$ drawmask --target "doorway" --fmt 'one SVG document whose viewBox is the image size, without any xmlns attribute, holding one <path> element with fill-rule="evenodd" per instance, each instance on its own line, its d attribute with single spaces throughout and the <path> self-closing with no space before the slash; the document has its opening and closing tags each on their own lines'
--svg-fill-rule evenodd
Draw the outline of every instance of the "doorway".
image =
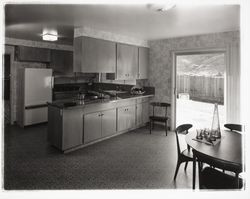
<svg viewBox="0 0 250 199">
<path fill-rule="evenodd" d="M 10 124 L 11 122 L 11 112 L 10 105 L 11 107 L 10 98 L 10 66 L 11 56 L 8 54 L 4 54 L 4 82 L 3 80 L 4 88 L 3 96 L 4 102 L 4 124 Z"/>
<path fill-rule="evenodd" d="M 224 101 L 225 103 L 225 76 L 226 66 L 225 51 L 218 51 L 193 52 L 184 52 L 175 54 L 175 100 L 175 127 L 185 123 L 189 123 L 193 125 L 194 129 L 211 128 L 213 117 L 214 105 L 218 103 L 220 127 L 223 127 L 226 119 Z"/>
</svg>

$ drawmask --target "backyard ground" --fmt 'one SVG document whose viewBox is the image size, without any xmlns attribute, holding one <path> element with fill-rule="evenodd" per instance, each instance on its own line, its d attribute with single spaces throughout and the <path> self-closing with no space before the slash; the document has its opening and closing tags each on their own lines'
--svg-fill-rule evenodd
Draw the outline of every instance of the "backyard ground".
<svg viewBox="0 0 250 199">
<path fill-rule="evenodd" d="M 195 129 L 208 128 L 210 129 L 212 125 L 213 116 L 214 108 L 214 104 L 212 103 L 208 103 L 190 100 L 184 99 L 177 99 L 176 106 L 177 115 L 176 118 L 176 126 L 187 123 L 193 124 L 193 128 Z M 219 115 L 220 124 L 220 128 L 223 129 L 225 121 L 225 110 L 224 105 L 218 105 Z"/>
</svg>

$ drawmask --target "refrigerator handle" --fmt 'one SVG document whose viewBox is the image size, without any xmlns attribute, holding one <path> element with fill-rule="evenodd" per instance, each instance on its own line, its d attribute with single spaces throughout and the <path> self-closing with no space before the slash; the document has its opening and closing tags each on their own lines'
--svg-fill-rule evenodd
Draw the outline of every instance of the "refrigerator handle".
<svg viewBox="0 0 250 199">
<path fill-rule="evenodd" d="M 54 78 L 55 77 L 51 76 L 51 89 L 55 88 L 54 87 Z"/>
</svg>

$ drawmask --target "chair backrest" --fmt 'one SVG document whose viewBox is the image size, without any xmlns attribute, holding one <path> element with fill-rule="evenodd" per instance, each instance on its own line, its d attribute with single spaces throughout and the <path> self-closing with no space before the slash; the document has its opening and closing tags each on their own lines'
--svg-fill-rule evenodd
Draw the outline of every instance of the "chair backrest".
<svg viewBox="0 0 250 199">
<path fill-rule="evenodd" d="M 152 102 L 150 103 L 153 107 L 153 116 L 155 116 L 155 107 L 160 107 L 165 108 L 165 117 L 167 117 L 167 111 L 168 107 L 172 106 L 168 103 L 162 102 Z"/>
<path fill-rule="evenodd" d="M 179 141 L 178 134 L 187 134 L 189 129 L 192 128 L 193 125 L 191 124 L 183 124 L 179 126 L 175 129 L 175 130 L 177 145 L 177 149 L 178 155 L 181 153 Z"/>
<path fill-rule="evenodd" d="M 242 125 L 238 124 L 226 124 L 223 126 L 231 130 L 232 131 L 238 131 L 242 132 Z"/>
<path fill-rule="evenodd" d="M 234 163 L 226 161 L 221 160 L 204 154 L 193 149 L 193 153 L 194 157 L 195 158 L 200 162 L 208 164 L 217 168 L 233 172 L 237 174 L 241 173 L 242 171 L 242 165 L 241 165 Z"/>
</svg>

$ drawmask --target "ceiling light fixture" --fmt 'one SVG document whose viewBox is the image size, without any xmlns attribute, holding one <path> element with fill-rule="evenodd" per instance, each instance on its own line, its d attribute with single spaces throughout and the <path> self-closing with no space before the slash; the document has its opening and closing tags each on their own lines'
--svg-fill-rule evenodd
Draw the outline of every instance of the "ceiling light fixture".
<svg viewBox="0 0 250 199">
<path fill-rule="evenodd" d="M 57 41 L 58 37 L 59 36 L 55 35 L 52 34 L 47 33 L 42 35 L 43 40 L 48 41 Z"/>
<path fill-rule="evenodd" d="M 149 4 L 148 7 L 149 9 L 154 11 L 161 12 L 165 12 L 169 10 L 174 8 L 175 6 L 176 8 L 176 4 L 172 3 L 167 3 L 165 4 Z"/>
<path fill-rule="evenodd" d="M 48 41 L 57 41 L 58 39 L 58 35 L 56 30 L 52 30 L 44 29 L 43 31 L 42 38 L 43 40 Z"/>
</svg>

